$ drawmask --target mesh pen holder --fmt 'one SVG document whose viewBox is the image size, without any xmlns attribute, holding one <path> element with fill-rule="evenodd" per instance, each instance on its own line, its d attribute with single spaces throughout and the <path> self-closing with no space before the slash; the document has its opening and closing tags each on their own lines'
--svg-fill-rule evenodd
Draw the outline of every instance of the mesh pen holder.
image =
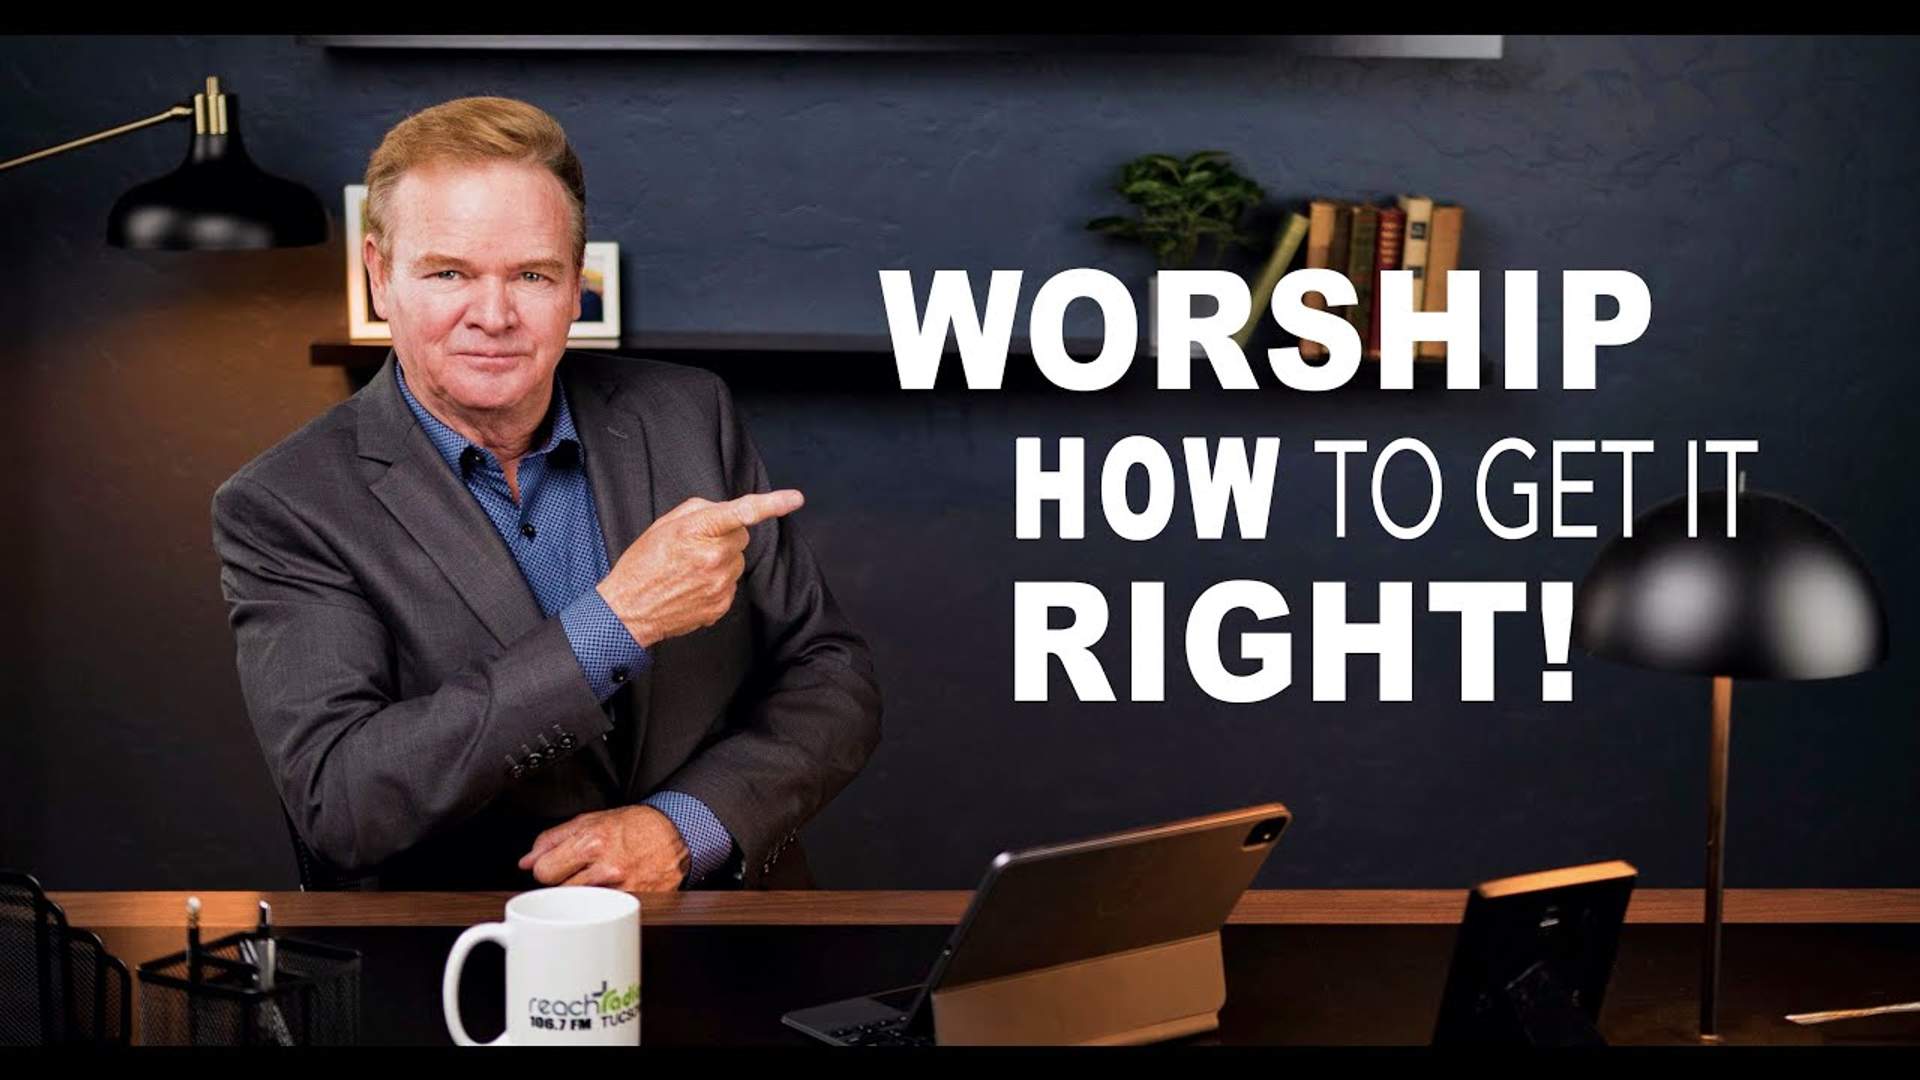
<svg viewBox="0 0 1920 1080">
<path fill-rule="evenodd" d="M 146 1045 L 204 1046 L 353 1045 L 358 1039 L 361 957 L 357 951 L 277 936 L 274 985 L 270 991 L 259 986 L 259 968 L 251 958 L 259 955 L 259 940 L 253 932 L 239 932 L 204 943 L 192 958 L 186 950 L 140 965 L 142 1041 Z"/>
</svg>

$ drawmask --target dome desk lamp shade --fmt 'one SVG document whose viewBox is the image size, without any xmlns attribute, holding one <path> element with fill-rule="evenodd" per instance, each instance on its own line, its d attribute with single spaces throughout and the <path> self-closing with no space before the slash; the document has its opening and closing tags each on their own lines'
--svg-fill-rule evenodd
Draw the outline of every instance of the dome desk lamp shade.
<svg viewBox="0 0 1920 1080">
<path fill-rule="evenodd" d="M 136 186 L 117 200 L 108 218 L 107 243 L 122 248 L 170 250 L 224 250 L 304 246 L 323 243 L 328 239 L 327 217 L 317 196 L 303 185 L 264 173 L 249 157 L 240 136 L 238 98 L 220 91 L 217 77 L 208 77 L 205 92 L 193 95 L 193 106 L 175 105 L 159 114 L 1 163 L 0 171 L 167 120 L 192 118 L 194 126 L 185 160 L 172 173 Z"/>
<path fill-rule="evenodd" d="M 1882 597 L 1860 557 L 1834 527 L 1795 501 L 1773 494 L 1739 490 L 1731 495 L 1737 515 L 1731 535 L 1727 530 L 1728 492 L 1701 492 L 1697 503 L 1697 535 L 1689 537 L 1689 511 L 1685 496 L 1657 505 L 1635 520 L 1630 536 L 1619 536 L 1602 550 L 1575 593 L 1572 639 L 1588 653 L 1639 667 L 1713 678 L 1700 1035 L 1706 1041 L 1718 1041 L 1716 1006 L 1721 942 L 1726 789 L 1732 679 L 1815 680 L 1854 674 L 1880 665 L 1889 647 Z"/>
</svg>

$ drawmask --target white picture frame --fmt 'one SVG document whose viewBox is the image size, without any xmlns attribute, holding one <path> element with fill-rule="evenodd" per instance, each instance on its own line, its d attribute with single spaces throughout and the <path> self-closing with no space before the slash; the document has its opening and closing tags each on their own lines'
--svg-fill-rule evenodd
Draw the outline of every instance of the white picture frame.
<svg viewBox="0 0 1920 1080">
<path fill-rule="evenodd" d="M 598 296 L 602 315 L 596 320 L 583 319 L 574 322 L 569 329 L 569 340 L 618 340 L 621 335 L 619 248 L 618 242 L 607 241 L 597 242 L 589 241 L 585 246 L 582 279 L 582 315 L 591 314 L 592 298 Z"/>
<path fill-rule="evenodd" d="M 569 343 L 603 347 L 617 343 L 621 333 L 619 246 L 616 241 L 587 242 L 581 274 L 583 316 L 593 314 L 594 298 L 598 299 L 598 318 L 582 318 L 569 327 Z M 345 276 L 350 341 L 391 343 L 389 323 L 377 316 L 370 302 L 371 290 L 362 255 L 364 241 L 366 185 L 353 183 L 344 187 Z"/>
<path fill-rule="evenodd" d="M 367 189 L 365 184 L 345 185 L 344 198 L 345 265 L 348 306 L 349 339 L 355 341 L 392 342 L 388 324 L 376 316 L 370 302 L 370 287 L 362 255 L 365 231 L 365 205 Z"/>
</svg>

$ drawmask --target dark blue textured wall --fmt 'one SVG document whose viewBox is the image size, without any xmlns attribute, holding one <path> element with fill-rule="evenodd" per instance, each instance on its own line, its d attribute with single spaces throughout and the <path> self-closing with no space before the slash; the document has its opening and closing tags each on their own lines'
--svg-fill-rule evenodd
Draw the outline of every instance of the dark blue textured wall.
<svg viewBox="0 0 1920 1080">
<path fill-rule="evenodd" d="M 1638 472 L 1639 508 L 1681 490 L 1685 437 L 1758 437 L 1749 483 L 1807 500 L 1852 537 L 1890 597 L 1895 655 L 1886 669 L 1842 681 L 1736 687 L 1728 876 L 1734 886 L 1915 886 L 1920 852 L 1916 510 L 1906 439 L 1919 384 L 1903 300 L 1920 262 L 1900 215 L 1920 174 L 1920 43 L 1838 39 L 1507 39 L 1504 60 L 1470 63 L 1188 56 L 512 55 L 319 51 L 284 38 L 0 40 L 0 75 L 10 90 L 2 156 L 154 113 L 217 73 L 240 98 L 255 159 L 338 200 L 383 132 L 409 111 L 467 93 L 525 97 L 565 123 L 587 166 L 591 237 L 622 243 L 629 329 L 883 332 L 877 269 L 1022 268 L 1031 284 L 1067 266 L 1100 265 L 1139 283 L 1148 263 L 1083 232 L 1086 218 L 1117 209 L 1105 186 L 1115 165 L 1139 152 L 1225 148 L 1277 198 L 1375 198 L 1415 189 L 1468 207 L 1467 265 L 1543 271 L 1542 381 L 1557 376 L 1561 269 L 1633 268 L 1653 291 L 1653 324 L 1641 343 L 1603 355 L 1597 392 L 1039 395 L 737 389 L 776 481 L 809 491 L 803 522 L 844 605 L 873 642 L 887 691 L 886 739 L 867 772 L 805 832 L 822 882 L 839 887 L 966 887 L 995 850 L 1262 799 L 1288 801 L 1299 817 L 1262 885 L 1441 887 L 1564 862 L 1625 856 L 1653 887 L 1699 883 L 1707 686 L 1575 657 L 1576 702 L 1540 706 L 1536 617 L 1503 618 L 1498 703 L 1461 704 L 1452 621 L 1417 615 L 1415 701 L 1378 704 L 1373 663 L 1354 662 L 1348 703 L 1313 703 L 1305 642 L 1311 580 L 1357 582 L 1352 615 L 1371 618 L 1377 580 L 1577 579 L 1600 541 L 1495 541 L 1476 520 L 1471 488 L 1477 455 L 1498 437 L 1655 437 L 1662 451 Z M 343 372 L 308 366 L 307 343 L 345 333 L 341 247 L 197 256 L 118 252 L 101 241 L 115 195 L 177 163 L 179 126 L 87 148 L 0 176 L 9 394 L 8 663 L 0 863 L 29 865 L 54 887 L 277 887 L 293 880 L 283 832 L 237 690 L 207 522 L 211 490 L 237 466 L 349 392 Z M 1114 539 L 1092 509 L 1086 542 L 1013 540 L 1013 438 L 1085 435 L 1091 464 L 1130 434 L 1280 436 L 1283 471 L 1269 540 L 1197 543 L 1183 497 L 1167 535 L 1139 545 Z M 1123 634 L 1128 580 L 1169 582 L 1169 701 L 1155 705 L 1072 703 L 1012 703 L 1011 582 L 1056 577 L 1101 584 Z M 1293 605 L 1296 686 L 1264 705 L 1223 705 L 1200 694 L 1180 663 L 1180 618 L 1202 587 L 1230 576 L 1273 580 Z M 1315 437 L 1363 437 L 1377 448 L 1400 434 L 1427 439 L 1446 467 L 1448 503 L 1431 535 L 1399 543 L 1359 516 L 1345 541 L 1331 539 L 1327 469 L 1306 451 Z M 1618 478 L 1596 461 L 1576 518 L 1618 528 Z M 1497 279 L 1488 278 L 1485 342 L 1496 371 L 1501 337 Z M 1101 650 L 1123 697 L 1123 650 Z M 1349 508 L 1364 508 L 1365 474 L 1349 482 Z"/>
</svg>

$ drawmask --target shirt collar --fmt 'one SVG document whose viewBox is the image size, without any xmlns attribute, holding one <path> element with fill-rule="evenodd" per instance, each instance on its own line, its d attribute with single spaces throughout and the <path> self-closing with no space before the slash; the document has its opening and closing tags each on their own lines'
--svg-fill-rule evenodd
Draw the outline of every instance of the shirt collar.
<svg viewBox="0 0 1920 1080">
<path fill-rule="evenodd" d="M 479 460 L 497 465 L 491 453 L 451 428 L 423 407 L 410 391 L 400 364 L 396 361 L 393 368 L 399 389 L 404 399 L 438 453 L 458 475 L 464 475 L 462 460 L 470 449 Z M 582 452 L 563 383 L 556 377 L 553 381 L 553 395 L 547 419 L 551 421 L 549 436 L 538 449 L 530 450 L 526 456 L 545 455 L 564 444 L 569 444 L 576 455 Z"/>
</svg>

